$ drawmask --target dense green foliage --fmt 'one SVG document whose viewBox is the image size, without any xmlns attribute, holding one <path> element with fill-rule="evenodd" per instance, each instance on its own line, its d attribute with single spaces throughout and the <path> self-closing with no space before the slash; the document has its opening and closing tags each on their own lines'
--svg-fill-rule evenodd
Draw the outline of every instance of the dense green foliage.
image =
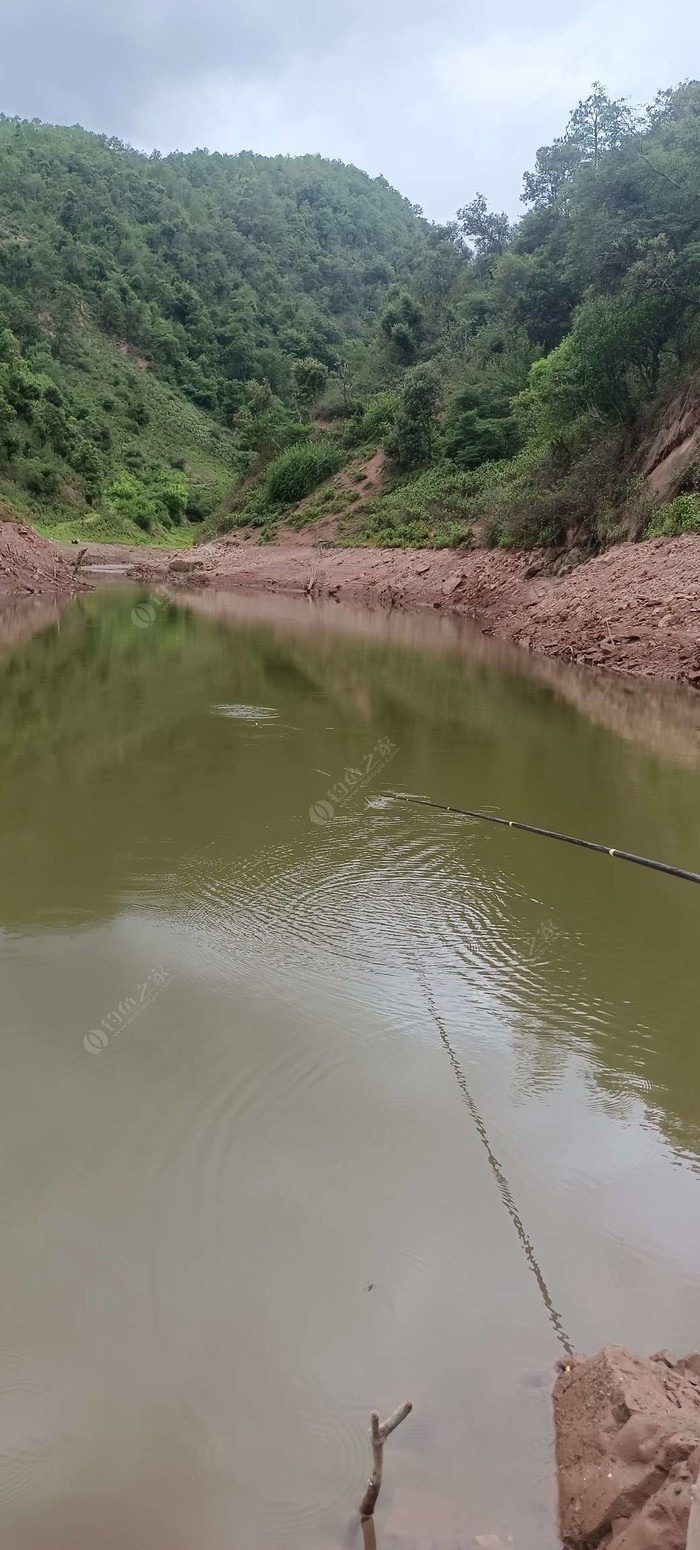
<svg viewBox="0 0 700 1550">
<path fill-rule="evenodd" d="M 0 118 L 0 492 L 15 506 L 90 532 L 115 515 L 125 521 L 124 536 L 138 536 L 134 523 L 168 532 L 183 514 L 182 499 L 161 496 L 174 469 L 186 477 L 185 508 L 194 521 L 207 515 L 241 476 L 292 443 L 331 369 L 350 358 L 375 331 L 390 285 L 403 279 L 426 226 L 384 180 L 315 156 L 296 158 L 209 154 L 142 155 L 116 141 L 82 131 Z M 161 426 L 169 405 L 173 436 L 152 435 L 154 420 Z"/>
<path fill-rule="evenodd" d="M 451 226 L 430 228 L 417 243 L 405 275 L 390 291 L 372 344 L 354 361 L 352 411 L 327 389 L 322 412 L 333 415 L 333 432 L 349 459 L 383 445 L 388 458 L 382 491 L 349 512 L 340 533 L 348 541 L 434 543 L 471 541 L 475 532 L 490 542 L 506 544 L 560 543 L 567 534 L 593 546 L 628 533 L 685 531 L 695 520 L 694 490 L 700 489 L 700 468 L 685 470 L 679 503 L 667 518 L 659 515 L 640 472 L 640 450 L 659 410 L 679 390 L 700 398 L 694 375 L 700 363 L 700 84 L 691 82 L 661 94 L 644 113 L 634 114 L 598 85 L 573 111 L 563 136 L 537 153 L 534 170 L 525 174 L 523 199 L 528 208 L 519 222 L 490 211 L 482 194 L 472 197 Z"/>
<path fill-rule="evenodd" d="M 206 520 L 203 531 L 251 523 L 271 537 L 281 517 L 302 526 L 311 514 L 344 513 L 340 536 L 347 541 L 428 542 L 560 543 L 567 534 L 593 546 L 625 533 L 685 531 L 695 526 L 699 468 L 687 469 L 668 514 L 658 513 L 640 472 L 640 449 L 660 410 L 675 391 L 694 396 L 700 357 L 700 84 L 688 81 L 636 114 L 596 84 L 554 144 L 540 148 L 524 180 L 525 215 L 515 223 L 476 193 L 448 226 L 430 226 L 382 180 L 322 159 L 210 155 L 145 156 L 82 131 L 0 120 L 0 493 L 18 508 L 60 517 L 66 530 L 186 537 L 190 522 Z M 364 466 L 380 447 L 386 455 L 382 487 L 360 491 Z"/>
<path fill-rule="evenodd" d="M 407 470 L 427 465 L 432 459 L 435 445 L 436 429 L 436 411 L 440 389 L 440 382 L 434 367 L 429 364 L 420 364 L 407 372 L 402 387 L 391 432 L 387 442 L 387 449 L 399 470 Z"/>
<path fill-rule="evenodd" d="M 266 478 L 267 491 L 271 502 L 279 506 L 291 505 L 301 500 L 320 484 L 338 471 L 342 461 L 339 451 L 330 443 L 308 441 L 289 448 L 269 465 Z"/>
<path fill-rule="evenodd" d="M 660 511 L 651 522 L 648 529 L 649 536 L 674 536 L 685 532 L 700 533 L 700 494 L 686 493 L 678 496 Z"/>
</svg>

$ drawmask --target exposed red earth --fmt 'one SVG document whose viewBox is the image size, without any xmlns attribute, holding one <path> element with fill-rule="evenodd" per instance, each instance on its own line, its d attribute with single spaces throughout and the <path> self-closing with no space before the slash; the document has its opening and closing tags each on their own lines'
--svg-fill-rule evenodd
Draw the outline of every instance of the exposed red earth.
<svg viewBox="0 0 700 1550">
<path fill-rule="evenodd" d="M 564 1365 L 554 1389 L 554 1404 L 561 1529 L 565 1550 L 686 1550 L 692 1493 L 700 1468 L 700 1353 L 675 1360 L 665 1351 L 643 1361 L 620 1346 L 610 1346 L 589 1359 L 576 1358 Z"/>
<path fill-rule="evenodd" d="M 0 597 L 48 594 L 63 595 L 83 590 L 85 584 L 75 570 L 75 557 L 71 560 L 52 543 L 36 534 L 33 529 L 22 523 L 3 519 L 3 511 L 0 505 Z"/>
<path fill-rule="evenodd" d="M 418 550 L 318 547 L 298 543 L 262 545 L 235 537 L 218 540 L 184 553 L 91 544 L 85 557 L 85 565 L 125 565 L 134 579 L 303 595 L 394 608 L 431 608 L 471 616 L 483 632 L 544 655 L 624 673 L 700 686 L 700 536 L 621 544 L 582 564 L 576 551 L 556 557 L 543 551 L 522 555 L 499 550 Z"/>
</svg>

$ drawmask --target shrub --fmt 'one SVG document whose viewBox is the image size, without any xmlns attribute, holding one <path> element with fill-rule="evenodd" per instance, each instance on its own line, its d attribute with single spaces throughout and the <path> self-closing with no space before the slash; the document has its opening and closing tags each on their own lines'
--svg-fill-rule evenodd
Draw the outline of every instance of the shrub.
<svg viewBox="0 0 700 1550">
<path fill-rule="evenodd" d="M 308 356 L 293 362 L 292 373 L 296 396 L 300 404 L 307 408 L 319 398 L 325 388 L 328 378 L 328 367 L 313 356 Z"/>
<path fill-rule="evenodd" d="M 514 545 L 525 548 L 562 543 L 568 532 L 576 531 L 582 540 L 598 542 L 610 525 L 610 511 L 624 500 L 625 489 L 621 474 L 624 434 L 620 431 L 609 431 L 604 437 L 582 418 L 576 435 L 573 427 L 568 440 L 529 444 L 512 461 L 485 465 L 476 475 L 481 481 L 480 514 L 484 517 L 486 542 L 497 544 L 504 535 Z"/>
<path fill-rule="evenodd" d="M 105 491 L 105 499 L 112 508 L 147 531 L 155 524 L 160 523 L 166 526 L 181 520 L 187 505 L 188 495 L 187 482 L 183 475 L 175 471 L 160 472 L 147 482 L 126 469 L 122 469 Z"/>
<path fill-rule="evenodd" d="M 203 521 L 210 516 L 217 503 L 217 494 L 213 489 L 200 486 L 190 487 L 186 507 L 186 515 L 190 521 Z"/>
<path fill-rule="evenodd" d="M 478 484 L 477 476 L 458 471 L 450 464 L 440 463 L 399 484 L 389 492 L 365 503 L 362 508 L 362 535 L 374 543 L 386 543 L 392 546 L 402 543 L 422 544 L 429 541 L 439 546 L 469 541 L 470 527 L 476 511 L 475 496 Z"/>
<path fill-rule="evenodd" d="M 267 471 L 266 488 L 269 501 L 278 506 L 295 505 L 315 488 L 338 471 L 343 461 L 341 452 L 330 443 L 309 441 L 289 448 L 270 464 Z"/>
<path fill-rule="evenodd" d="M 362 445 L 366 443 L 380 443 L 385 439 L 392 429 L 399 405 L 399 394 L 392 392 L 383 392 L 373 396 L 366 405 L 358 406 L 358 411 L 354 418 L 350 438 L 353 445 Z"/>
<path fill-rule="evenodd" d="M 172 522 L 180 522 L 185 513 L 188 502 L 188 483 L 183 473 L 173 470 L 161 475 L 160 479 L 152 487 L 152 492 L 159 505 L 163 506 Z"/>
<path fill-rule="evenodd" d="M 59 477 L 56 469 L 48 465 L 34 462 L 25 464 L 24 477 L 26 487 L 34 494 L 43 498 L 49 498 L 56 495 L 60 487 Z"/>
<path fill-rule="evenodd" d="M 124 469 L 116 477 L 104 492 L 107 503 L 121 515 L 131 520 L 148 532 L 157 517 L 156 504 L 146 487 L 135 475 Z"/>
<path fill-rule="evenodd" d="M 668 536 L 676 536 L 683 533 L 700 533 L 700 495 L 690 493 L 679 495 L 653 517 L 646 530 L 646 537 Z"/>
</svg>

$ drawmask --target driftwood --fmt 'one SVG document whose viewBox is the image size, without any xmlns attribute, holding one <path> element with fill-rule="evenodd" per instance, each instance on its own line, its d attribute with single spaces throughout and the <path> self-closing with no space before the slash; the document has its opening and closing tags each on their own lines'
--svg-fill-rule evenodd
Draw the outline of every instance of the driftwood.
<svg viewBox="0 0 700 1550">
<path fill-rule="evenodd" d="M 406 1402 L 395 1410 L 388 1419 L 380 1423 L 378 1412 L 372 1412 L 370 1420 L 370 1433 L 373 1461 L 372 1469 L 364 1496 L 359 1509 L 364 1541 L 365 1550 L 376 1550 L 376 1540 L 373 1519 L 374 1511 L 382 1484 L 384 1444 L 387 1438 L 412 1411 L 412 1402 Z"/>
</svg>

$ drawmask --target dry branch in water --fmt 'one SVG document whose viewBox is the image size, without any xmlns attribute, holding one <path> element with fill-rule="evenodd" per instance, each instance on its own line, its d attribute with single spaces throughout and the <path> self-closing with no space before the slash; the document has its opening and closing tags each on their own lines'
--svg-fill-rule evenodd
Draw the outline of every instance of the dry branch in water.
<svg viewBox="0 0 700 1550">
<path fill-rule="evenodd" d="M 374 1526 L 372 1521 L 375 1507 L 382 1484 L 384 1442 L 394 1429 L 411 1413 L 413 1403 L 407 1402 L 400 1406 L 381 1424 L 377 1412 L 372 1412 L 370 1420 L 370 1432 L 373 1460 L 372 1469 L 365 1494 L 360 1505 L 360 1517 L 364 1535 L 365 1550 L 375 1550 Z"/>
</svg>

